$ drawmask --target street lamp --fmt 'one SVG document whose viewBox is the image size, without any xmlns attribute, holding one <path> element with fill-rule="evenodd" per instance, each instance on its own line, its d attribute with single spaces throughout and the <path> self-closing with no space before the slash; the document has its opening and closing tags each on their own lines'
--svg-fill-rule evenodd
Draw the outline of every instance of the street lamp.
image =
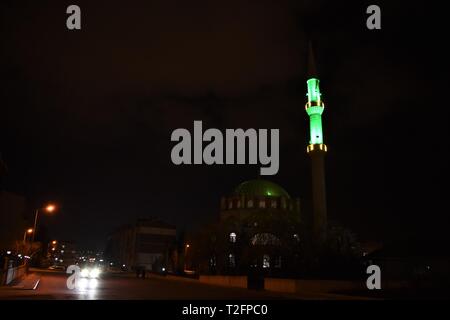
<svg viewBox="0 0 450 320">
<path fill-rule="evenodd" d="M 54 212 L 56 210 L 56 206 L 53 204 L 49 204 L 44 208 L 40 208 L 36 209 L 35 213 L 34 226 L 33 230 L 37 230 L 37 223 L 39 212 L 42 209 L 44 209 L 45 212 L 50 213 Z M 35 237 L 36 232 L 33 232 L 32 242 L 34 243 Z"/>
<path fill-rule="evenodd" d="M 26 238 L 27 234 L 29 234 L 33 233 L 34 229 L 32 228 L 27 228 L 29 229 L 25 230 L 23 240 L 23 244 L 27 243 L 26 242 Z"/>
<path fill-rule="evenodd" d="M 184 261 L 184 271 L 188 270 L 187 269 L 187 254 L 188 248 L 191 246 L 188 244 L 185 245 Z"/>
</svg>

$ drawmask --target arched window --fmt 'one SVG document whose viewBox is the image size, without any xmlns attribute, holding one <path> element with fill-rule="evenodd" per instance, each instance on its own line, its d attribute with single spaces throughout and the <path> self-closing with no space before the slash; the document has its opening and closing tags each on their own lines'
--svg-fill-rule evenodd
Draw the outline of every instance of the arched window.
<svg viewBox="0 0 450 320">
<path fill-rule="evenodd" d="M 281 256 L 277 256 L 275 259 L 274 266 L 276 268 L 281 268 Z"/>
<path fill-rule="evenodd" d="M 263 257 L 263 268 L 270 268 L 270 256 L 266 254 L 264 254 Z"/>
<path fill-rule="evenodd" d="M 233 268 L 234 267 L 236 266 L 235 257 L 236 256 L 232 253 L 230 253 L 229 256 L 229 266 Z"/>
<path fill-rule="evenodd" d="M 228 209 L 232 209 L 233 207 L 233 202 L 231 199 L 228 203 Z"/>
<path fill-rule="evenodd" d="M 286 199 L 283 197 L 281 200 L 281 206 L 283 210 L 284 208 L 284 211 L 287 207 Z"/>
<path fill-rule="evenodd" d="M 273 208 L 277 208 L 277 201 L 276 200 L 272 200 L 271 203 L 271 207 Z"/>
<path fill-rule="evenodd" d="M 212 257 L 211 257 L 209 261 L 210 265 L 211 268 L 216 267 L 216 257 L 214 256 Z"/>
<path fill-rule="evenodd" d="M 241 206 L 241 202 L 239 199 L 237 202 L 237 208 L 240 208 Z"/>
<path fill-rule="evenodd" d="M 229 236 L 229 240 L 231 243 L 235 243 L 236 241 L 236 233 L 232 232 L 232 234 L 231 232 Z"/>
<path fill-rule="evenodd" d="M 260 200 L 259 203 L 259 208 L 265 208 L 266 207 L 266 203 L 265 200 Z"/>
<path fill-rule="evenodd" d="M 251 198 L 249 201 L 248 199 L 247 206 L 249 208 L 253 208 L 253 201 Z"/>
</svg>

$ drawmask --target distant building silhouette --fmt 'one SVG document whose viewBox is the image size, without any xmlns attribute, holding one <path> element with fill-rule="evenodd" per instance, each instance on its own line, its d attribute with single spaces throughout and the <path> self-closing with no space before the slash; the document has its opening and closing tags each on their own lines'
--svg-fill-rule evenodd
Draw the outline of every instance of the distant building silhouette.
<svg viewBox="0 0 450 320">
<path fill-rule="evenodd" d="M 158 219 L 138 219 L 134 225 L 127 225 L 118 229 L 110 235 L 105 252 L 105 257 L 111 262 L 128 270 L 134 270 L 137 268 L 143 268 L 146 270 L 158 272 L 165 271 L 173 271 L 175 268 L 175 263 L 172 258 L 172 254 L 176 247 L 176 227 L 166 223 Z"/>
<path fill-rule="evenodd" d="M 8 250 L 15 251 L 17 244 L 21 242 L 24 234 L 28 226 L 26 218 L 26 199 L 22 196 L 12 193 L 0 190 L 0 250 Z"/>
<path fill-rule="evenodd" d="M 26 199 L 22 196 L 14 193 L 5 191 L 1 182 L 6 174 L 7 172 L 7 167 L 0 155 L 0 250 L 4 251 L 7 250 L 14 251 L 22 240 L 25 230 L 29 227 L 27 223 Z"/>
</svg>

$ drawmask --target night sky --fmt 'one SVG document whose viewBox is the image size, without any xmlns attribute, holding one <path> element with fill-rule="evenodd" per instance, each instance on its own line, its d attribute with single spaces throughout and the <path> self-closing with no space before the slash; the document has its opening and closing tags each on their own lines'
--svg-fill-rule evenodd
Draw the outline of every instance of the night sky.
<svg viewBox="0 0 450 320">
<path fill-rule="evenodd" d="M 440 9 L 428 2 L 427 6 L 405 2 L 395 4 L 378 2 L 382 11 L 382 30 L 366 29 L 366 7 L 373 2 L 357 1 L 120 1 L 38 1 L 6 0 L 1 3 L 1 47 L 0 153 L 10 169 L 3 188 L 26 195 L 32 207 L 49 200 L 62 204 L 59 214 L 41 220 L 56 238 L 77 241 L 80 245 L 102 248 L 107 234 L 123 223 L 128 223 L 139 217 L 156 216 L 181 228 L 192 228 L 217 218 L 220 197 L 244 180 L 257 178 L 260 166 L 174 166 L 170 158 L 172 131 L 177 128 L 193 129 L 193 120 L 202 120 L 204 128 L 280 128 L 280 169 L 278 175 L 266 178 L 282 185 L 291 195 L 309 199 L 311 181 L 306 146 L 308 142 L 308 118 L 304 109 L 306 98 L 306 66 L 308 40 L 313 44 L 326 108 L 323 116 L 325 141 L 329 149 L 326 166 L 329 217 L 351 228 L 361 240 L 401 240 L 414 234 L 425 239 L 437 236 L 442 243 L 450 225 L 448 202 L 448 79 L 448 53 L 446 49 L 446 20 L 438 18 Z M 82 30 L 69 32 L 66 27 L 66 7 L 71 4 L 80 5 L 82 13 Z"/>
</svg>

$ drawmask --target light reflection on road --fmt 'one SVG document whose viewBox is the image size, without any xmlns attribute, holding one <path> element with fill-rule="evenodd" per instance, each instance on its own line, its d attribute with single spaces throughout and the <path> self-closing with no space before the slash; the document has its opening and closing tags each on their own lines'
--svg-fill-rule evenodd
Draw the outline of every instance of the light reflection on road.
<svg viewBox="0 0 450 320">
<path fill-rule="evenodd" d="M 99 283 L 98 279 L 92 279 L 82 278 L 77 282 L 77 286 L 76 291 L 79 296 L 80 299 L 94 299 L 96 298 L 97 288 Z"/>
</svg>

